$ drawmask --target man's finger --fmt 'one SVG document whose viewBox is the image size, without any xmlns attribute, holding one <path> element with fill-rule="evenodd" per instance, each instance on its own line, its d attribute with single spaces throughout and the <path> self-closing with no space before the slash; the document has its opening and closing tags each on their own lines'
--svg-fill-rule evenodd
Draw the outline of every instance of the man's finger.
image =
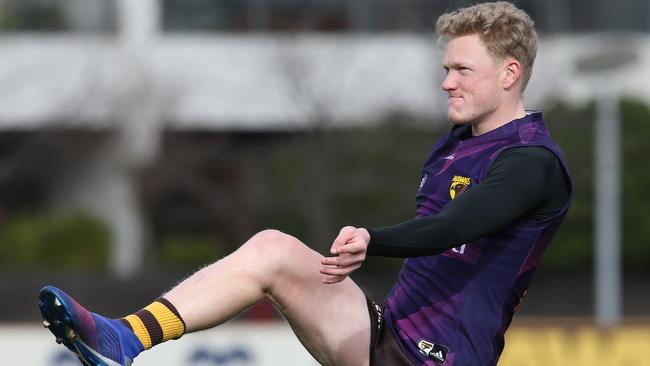
<svg viewBox="0 0 650 366">
<path fill-rule="evenodd" d="M 359 267 L 358 265 L 350 265 L 352 266 L 344 267 L 322 267 L 320 271 L 321 274 L 329 275 L 334 276 L 346 276 Z"/>
<path fill-rule="evenodd" d="M 321 264 L 324 265 L 334 266 L 339 265 L 339 257 L 325 257 L 321 259 Z"/>
<path fill-rule="evenodd" d="M 346 279 L 348 277 L 346 276 L 327 276 L 321 281 L 325 284 L 335 284 L 340 282 Z"/>
<path fill-rule="evenodd" d="M 331 254 L 356 254 L 362 252 L 364 248 L 364 246 L 360 243 L 356 241 L 353 241 L 343 245 L 336 248 L 336 252 Z"/>
<path fill-rule="evenodd" d="M 340 255 L 329 257 L 324 257 L 320 260 L 322 265 L 335 266 L 347 266 L 353 263 L 363 262 L 365 259 L 365 254 L 361 253 L 347 254 L 349 253 L 343 253 Z"/>
<path fill-rule="evenodd" d="M 326 257 L 321 260 L 321 264 L 327 266 L 332 266 L 345 267 L 354 264 L 360 263 L 365 260 L 365 256 L 361 255 L 356 255 L 347 254 L 334 257 Z"/>
<path fill-rule="evenodd" d="M 335 239 L 331 248 L 331 254 L 335 254 L 338 248 L 346 244 L 348 240 L 352 237 L 356 229 L 355 228 L 350 226 L 345 226 L 347 227 L 342 228 L 339 234 Z"/>
</svg>

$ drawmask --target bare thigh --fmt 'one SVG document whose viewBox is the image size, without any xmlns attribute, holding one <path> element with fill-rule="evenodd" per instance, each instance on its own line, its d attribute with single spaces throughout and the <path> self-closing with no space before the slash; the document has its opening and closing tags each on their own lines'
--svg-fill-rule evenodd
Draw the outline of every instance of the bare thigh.
<svg viewBox="0 0 650 366">
<path fill-rule="evenodd" d="M 317 360 L 326 365 L 348 365 L 361 366 L 369 364 L 370 322 L 365 295 L 359 287 L 349 278 L 337 284 L 322 284 L 322 276 L 319 271 L 322 256 L 293 237 L 287 236 L 281 240 L 291 254 L 287 263 L 278 270 L 267 295 L 276 305 L 288 321 L 301 341 Z"/>
<path fill-rule="evenodd" d="M 364 293 L 350 278 L 336 284 L 323 284 L 320 269 L 322 256 L 295 238 L 275 230 L 266 230 L 253 237 L 232 254 L 215 263 L 200 270 L 167 293 L 165 297 L 174 304 L 186 323 L 187 331 L 192 332 L 217 326 L 259 301 L 265 296 L 272 300 L 286 318 L 300 340 L 312 355 L 323 365 L 362 366 L 369 364 L 370 321 Z"/>
</svg>

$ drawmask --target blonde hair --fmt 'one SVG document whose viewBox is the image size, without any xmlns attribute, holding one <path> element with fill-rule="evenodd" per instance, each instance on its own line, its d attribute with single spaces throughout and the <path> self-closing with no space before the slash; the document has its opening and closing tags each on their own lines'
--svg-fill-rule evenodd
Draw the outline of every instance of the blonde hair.
<svg viewBox="0 0 650 366">
<path fill-rule="evenodd" d="M 444 14 L 438 18 L 436 25 L 436 31 L 442 41 L 446 41 L 456 37 L 477 33 L 491 55 L 499 59 L 504 59 L 511 56 L 522 64 L 522 93 L 530 79 L 537 50 L 537 36 L 532 19 L 524 11 L 505 1 L 490 3 L 483 3 Z"/>
</svg>

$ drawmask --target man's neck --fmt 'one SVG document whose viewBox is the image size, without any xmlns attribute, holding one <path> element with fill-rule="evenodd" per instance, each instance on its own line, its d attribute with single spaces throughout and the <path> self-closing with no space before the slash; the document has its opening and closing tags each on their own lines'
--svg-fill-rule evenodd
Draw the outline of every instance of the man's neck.
<svg viewBox="0 0 650 366">
<path fill-rule="evenodd" d="M 522 97 L 517 102 L 511 105 L 503 106 L 492 113 L 481 121 L 477 123 L 472 124 L 472 136 L 478 136 L 491 131 L 500 127 L 516 119 L 523 118 L 526 114 Z"/>
</svg>

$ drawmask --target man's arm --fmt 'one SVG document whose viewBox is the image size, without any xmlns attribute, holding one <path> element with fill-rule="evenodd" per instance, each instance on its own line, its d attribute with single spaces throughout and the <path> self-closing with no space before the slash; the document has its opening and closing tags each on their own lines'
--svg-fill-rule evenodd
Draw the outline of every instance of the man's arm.
<svg viewBox="0 0 650 366">
<path fill-rule="evenodd" d="M 370 241 L 367 254 L 376 256 L 409 257 L 438 254 L 451 248 L 484 236 L 501 229 L 524 217 L 540 219 L 557 214 L 564 206 L 569 198 L 569 190 L 567 181 L 560 163 L 553 153 L 542 147 L 525 147 L 506 150 L 499 156 L 482 182 L 448 203 L 437 215 L 414 219 L 388 227 L 369 229 Z"/>
<path fill-rule="evenodd" d="M 360 267 L 367 255 L 395 257 L 412 257 L 438 254 L 466 242 L 492 233 L 524 217 L 540 220 L 558 214 L 570 198 L 568 182 L 560 163 L 553 153 L 542 147 L 510 148 L 499 156 L 482 182 L 448 203 L 438 215 L 414 219 L 391 226 L 367 230 L 363 228 L 344 227 L 335 240 L 331 249 L 332 257 L 325 257 L 321 262 L 321 273 L 325 275 L 324 283 L 337 283 L 346 278 L 351 272 Z"/>
</svg>

